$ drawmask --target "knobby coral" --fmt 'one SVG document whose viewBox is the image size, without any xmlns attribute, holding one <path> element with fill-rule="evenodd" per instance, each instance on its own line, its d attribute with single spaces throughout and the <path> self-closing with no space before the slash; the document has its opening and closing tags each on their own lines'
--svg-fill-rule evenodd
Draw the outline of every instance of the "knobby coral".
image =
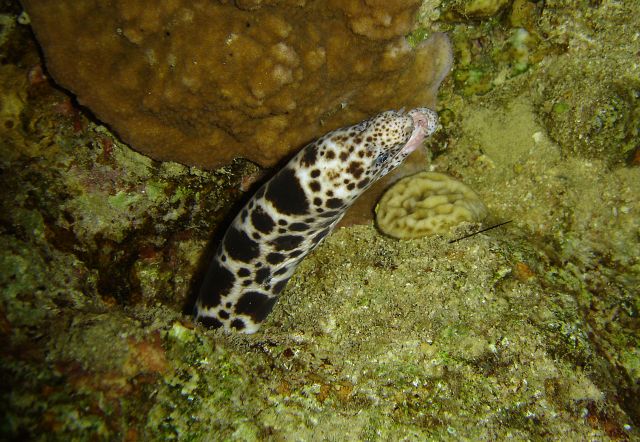
<svg viewBox="0 0 640 442">
<path fill-rule="evenodd" d="M 487 209 L 476 193 L 466 185 L 444 174 L 432 172 L 421 172 L 402 179 L 392 186 L 382 197 L 376 210 L 376 219 L 379 229 L 384 233 L 390 236 L 401 239 L 415 238 L 440 233 L 445 233 L 452 227 L 464 222 L 480 222 L 488 215 Z"/>
<path fill-rule="evenodd" d="M 263 166 L 272 166 L 310 140 L 330 130 L 359 121 L 384 109 L 434 105 L 436 90 L 451 66 L 451 50 L 447 37 L 438 33 L 414 49 L 403 38 L 411 29 L 419 0 L 359 1 L 322 0 L 310 3 L 288 0 L 222 2 L 174 0 L 160 3 L 141 0 L 116 0 L 107 3 L 96 0 L 61 0 L 54 2 L 22 0 L 44 53 L 49 71 L 57 82 L 77 95 L 79 101 L 110 126 L 130 145 L 153 158 L 209 168 L 219 167 L 236 157 L 244 157 Z"/>
</svg>

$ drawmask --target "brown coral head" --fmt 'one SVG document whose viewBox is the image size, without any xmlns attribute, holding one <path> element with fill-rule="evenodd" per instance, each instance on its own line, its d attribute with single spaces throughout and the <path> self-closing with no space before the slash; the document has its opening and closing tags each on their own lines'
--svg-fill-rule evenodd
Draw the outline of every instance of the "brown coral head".
<svg viewBox="0 0 640 442">
<path fill-rule="evenodd" d="M 77 0 L 21 0 L 46 58 L 47 72 L 60 85 L 75 94 L 79 103 L 89 108 L 96 117 L 110 126 L 126 143 L 154 159 L 175 161 L 204 168 L 216 168 L 240 156 L 267 167 L 273 166 L 315 138 L 331 130 L 355 123 L 381 109 L 435 105 L 437 88 L 451 66 L 451 45 L 446 35 L 437 33 L 414 48 L 403 37 L 412 29 L 420 0 L 349 1 L 325 0 L 315 2 L 240 0 L 234 2 L 173 0 L 169 2 Z"/>
</svg>

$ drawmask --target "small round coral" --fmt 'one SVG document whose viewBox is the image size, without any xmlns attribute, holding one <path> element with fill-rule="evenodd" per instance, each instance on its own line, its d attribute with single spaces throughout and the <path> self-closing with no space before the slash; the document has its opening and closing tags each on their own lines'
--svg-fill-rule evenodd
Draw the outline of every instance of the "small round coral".
<svg viewBox="0 0 640 442">
<path fill-rule="evenodd" d="M 378 228 L 385 234 L 398 239 L 407 239 L 445 233 L 452 227 L 465 222 L 480 222 L 488 215 L 487 209 L 477 194 L 466 185 L 444 174 L 432 172 L 420 172 L 400 180 L 387 190 L 376 207 L 376 220 Z"/>
</svg>

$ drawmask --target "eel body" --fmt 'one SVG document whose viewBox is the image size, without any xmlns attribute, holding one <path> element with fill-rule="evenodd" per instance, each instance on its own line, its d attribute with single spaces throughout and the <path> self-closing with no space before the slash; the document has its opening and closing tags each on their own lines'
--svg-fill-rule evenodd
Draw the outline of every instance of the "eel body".
<svg viewBox="0 0 640 442">
<path fill-rule="evenodd" d="M 200 289 L 194 312 L 196 319 L 208 326 L 249 333 L 256 332 L 273 307 L 280 293 L 302 259 L 316 247 L 331 232 L 355 199 L 377 180 L 395 168 L 436 129 L 438 118 L 433 109 L 417 108 L 409 111 L 387 111 L 353 126 L 337 129 L 308 144 L 271 179 L 261 187 L 235 218 L 222 239 Z"/>
</svg>

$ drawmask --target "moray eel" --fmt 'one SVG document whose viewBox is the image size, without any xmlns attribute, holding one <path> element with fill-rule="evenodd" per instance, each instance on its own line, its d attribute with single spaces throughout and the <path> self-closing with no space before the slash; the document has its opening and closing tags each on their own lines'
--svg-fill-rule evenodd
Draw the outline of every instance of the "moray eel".
<svg viewBox="0 0 640 442">
<path fill-rule="evenodd" d="M 272 309 L 280 293 L 302 259 L 319 245 L 334 228 L 357 197 L 377 180 L 395 168 L 436 129 L 438 118 L 436 112 L 427 108 L 417 108 L 409 111 L 387 111 L 353 126 L 332 131 L 306 146 L 283 167 L 275 176 L 262 186 L 235 218 L 222 239 L 200 289 L 194 312 L 196 319 L 210 327 L 221 327 L 246 333 L 255 333 Z"/>
</svg>

